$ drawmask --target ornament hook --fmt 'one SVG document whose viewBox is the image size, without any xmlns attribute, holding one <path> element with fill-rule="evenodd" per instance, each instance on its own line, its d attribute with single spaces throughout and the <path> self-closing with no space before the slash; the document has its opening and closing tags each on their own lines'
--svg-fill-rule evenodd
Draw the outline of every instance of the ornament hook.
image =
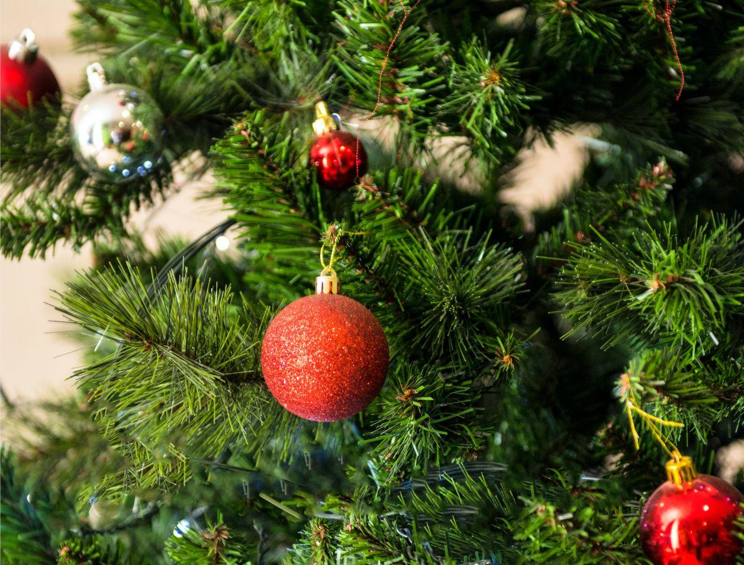
<svg viewBox="0 0 744 565">
<path fill-rule="evenodd" d="M 95 62 L 87 66 L 86 72 L 89 85 L 91 91 L 97 91 L 102 89 L 107 83 L 104 70 L 101 64 L 97 62 Z"/>
<path fill-rule="evenodd" d="M 8 47 L 8 55 L 10 59 L 27 63 L 31 63 L 36 59 L 38 52 L 38 46 L 34 32 L 29 28 L 25 28 L 20 34 L 18 38 L 11 41 Z"/>
</svg>

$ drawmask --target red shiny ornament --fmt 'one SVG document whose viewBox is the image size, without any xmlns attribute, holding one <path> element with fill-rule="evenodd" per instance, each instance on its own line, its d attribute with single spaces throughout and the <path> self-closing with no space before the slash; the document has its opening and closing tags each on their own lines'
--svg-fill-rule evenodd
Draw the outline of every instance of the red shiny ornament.
<svg viewBox="0 0 744 565">
<path fill-rule="evenodd" d="M 358 171 L 357 167 L 357 138 L 348 132 L 333 130 L 319 136 L 313 143 L 310 153 L 310 164 L 316 167 L 318 182 L 322 187 L 332 190 L 343 190 L 352 186 L 357 176 L 363 176 L 368 171 L 368 157 L 365 149 L 361 141 L 359 141 L 358 160 Z"/>
<path fill-rule="evenodd" d="M 372 313 L 357 301 L 339 294 L 316 294 L 296 300 L 283 309 L 271 322 L 264 337 L 261 355 L 262 373 L 271 393 L 285 409 L 305 419 L 324 422 L 349 418 L 367 407 L 377 396 L 385 381 L 389 360 L 389 348 L 382 326 Z"/>
<path fill-rule="evenodd" d="M 736 518 L 743 513 L 740 505 L 744 500 L 744 496 L 730 484 L 716 477 L 705 475 L 696 475 L 692 469 L 691 480 L 666 481 L 652 494 L 643 509 L 640 527 L 642 544 L 645 555 L 656 565 L 735 565 L 737 556 L 742 548 L 742 540 L 734 535 Z"/>
<path fill-rule="evenodd" d="M 32 32 L 25 30 L 21 38 L 8 45 L 0 46 L 0 101 L 4 107 L 20 106 L 25 108 L 35 104 L 44 99 L 52 101 L 60 97 L 60 87 L 52 70 L 44 58 L 38 55 Z"/>
</svg>

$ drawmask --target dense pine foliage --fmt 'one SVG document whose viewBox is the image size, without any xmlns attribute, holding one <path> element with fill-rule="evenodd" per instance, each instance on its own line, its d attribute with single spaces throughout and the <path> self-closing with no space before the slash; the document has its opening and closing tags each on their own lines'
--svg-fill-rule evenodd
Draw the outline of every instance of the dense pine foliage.
<svg viewBox="0 0 744 565">
<path fill-rule="evenodd" d="M 2 555 L 3 563 L 235 565 L 348 563 L 622 565 L 646 564 L 638 542 L 639 507 L 663 478 L 664 449 L 654 440 L 650 417 L 673 423 L 663 431 L 704 472 L 716 472 L 716 454 L 741 439 L 744 410 L 744 195 L 744 1 L 678 0 L 671 15 L 660 0 L 80 0 L 73 33 L 77 48 L 97 54 L 111 81 L 133 84 L 151 93 L 166 116 L 165 158 L 155 174 L 115 186 L 88 175 L 75 161 L 67 123 L 82 89 L 61 105 L 3 112 L 0 249 L 7 258 L 46 257 L 57 246 L 93 246 L 98 262 L 53 299 L 56 315 L 86 343 L 86 364 L 73 374 L 80 396 L 31 407 L 5 401 L 5 435 L 13 448 L 2 459 Z M 260 371 L 261 340 L 268 323 L 281 306 L 312 291 L 322 245 L 334 248 L 344 293 L 368 307 L 383 325 L 392 352 L 387 382 L 378 399 L 360 415 L 331 425 L 303 421 L 285 411 L 269 394 Z M 498 198 L 526 147 L 590 123 L 597 139 L 585 140 L 591 159 L 568 196 L 547 209 L 518 216 Z M 134 211 L 159 206 L 185 183 L 210 173 L 207 197 L 223 202 L 227 220 L 193 243 L 164 239 L 152 250 L 127 222 Z M 324 191 L 308 163 L 315 103 L 323 99 L 370 152 L 370 171 L 346 192 Z M 450 171 L 463 169 L 478 190 L 464 192 Z M 225 232 L 236 242 L 230 254 L 219 253 L 213 242 Z"/>
</svg>

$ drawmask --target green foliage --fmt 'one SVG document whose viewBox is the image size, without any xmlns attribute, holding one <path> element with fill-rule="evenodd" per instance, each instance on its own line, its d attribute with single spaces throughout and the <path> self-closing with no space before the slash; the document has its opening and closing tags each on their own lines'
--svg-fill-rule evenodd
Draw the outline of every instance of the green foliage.
<svg viewBox="0 0 744 565">
<path fill-rule="evenodd" d="M 216 175 L 224 187 L 226 201 L 235 211 L 242 237 L 248 240 L 251 249 L 259 254 L 256 260 L 257 273 L 249 272 L 246 276 L 256 292 L 273 297 L 285 297 L 293 295 L 287 286 L 299 267 L 305 266 L 304 274 L 308 279 L 318 268 L 317 256 L 313 244 L 318 241 L 318 229 L 311 220 L 319 215 L 317 187 L 311 194 L 295 191 L 294 187 L 309 180 L 309 173 L 306 167 L 298 168 L 299 152 L 293 135 L 287 135 L 287 129 L 293 130 L 291 112 L 271 116 L 262 110 L 247 115 L 232 127 L 227 137 L 215 145 L 217 156 Z M 288 276 L 291 267 L 292 278 Z"/>
<path fill-rule="evenodd" d="M 404 146 L 406 142 L 423 142 L 429 128 L 429 115 L 436 101 L 435 93 L 444 86 L 441 58 L 447 50 L 435 34 L 424 28 L 426 14 L 424 5 L 408 0 L 398 2 L 365 0 L 361 2 L 343 1 L 338 3 L 339 8 L 335 14 L 335 21 L 343 40 L 334 54 L 334 62 L 346 79 L 353 105 L 368 112 L 376 109 L 377 116 L 395 116 L 401 129 L 398 143 Z M 379 77 L 386 57 L 388 59 L 380 80 L 372 78 Z M 396 34 L 403 18 L 406 18 L 405 26 Z"/>
<path fill-rule="evenodd" d="M 450 80 L 450 97 L 442 106 L 443 111 L 452 114 L 466 134 L 471 137 L 474 152 L 497 162 L 514 157 L 514 139 L 524 133 L 525 121 L 522 114 L 529 111 L 529 103 L 539 97 L 534 94 L 528 94 L 527 86 L 520 80 L 518 63 L 510 58 L 514 43 L 509 43 L 500 55 L 492 57 L 491 51 L 484 48 L 476 39 L 465 46 L 459 56 L 462 62 L 453 64 Z"/>
<path fill-rule="evenodd" d="M 102 435 L 102 430 L 92 419 L 88 402 L 66 397 L 59 400 L 27 404 L 4 404 L 4 427 L 9 443 L 15 451 L 14 458 L 24 477 L 33 485 L 64 485 L 65 493 L 76 493 L 93 481 L 99 480 L 108 473 L 114 472 L 123 462 Z"/>
<path fill-rule="evenodd" d="M 573 245 L 577 252 L 569 258 L 562 272 L 564 288 L 556 298 L 566 305 L 565 315 L 574 323 L 574 330 L 585 329 L 592 333 L 613 333 L 607 340 L 608 346 L 629 338 L 656 343 L 687 343 L 690 347 L 706 351 L 716 346 L 732 318 L 742 314 L 742 299 L 744 295 L 744 250 L 738 225 L 722 220 L 714 220 L 693 229 L 689 237 L 678 236 L 668 223 L 660 234 L 649 230 L 637 234 L 628 249 L 596 232 L 597 243 L 584 248 Z"/>
<path fill-rule="evenodd" d="M 744 77 L 742 66 L 744 0 L 723 3 L 677 2 L 668 26 L 659 0 L 253 0 L 78 0 L 75 46 L 98 54 L 110 80 L 136 85 L 150 92 L 167 117 L 166 148 L 156 174 L 119 187 L 92 178 L 74 162 L 68 129 L 71 107 L 39 107 L 27 112 L 3 110 L 0 250 L 6 257 L 43 257 L 60 242 L 78 249 L 92 242 L 97 269 L 80 275 L 57 298 L 56 308 L 86 341 L 86 364 L 74 374 L 83 397 L 33 406 L 7 404 L 7 420 L 17 458 L 2 457 L 3 560 L 12 563 L 118 563 L 191 564 L 356 563 L 618 565 L 645 563 L 637 541 L 638 493 L 658 484 L 661 453 L 648 430 L 640 429 L 641 450 L 634 450 L 622 402 L 632 397 L 652 416 L 685 424 L 669 436 L 711 473 L 718 448 L 741 438 L 744 349 L 744 247 L 741 240 Z M 370 309 L 384 327 L 392 355 L 388 380 L 378 400 L 352 420 L 331 424 L 303 422 L 285 412 L 267 392 L 260 370 L 261 339 L 272 312 L 307 292 L 331 249 L 344 292 Z M 534 141 L 579 126 L 599 138 L 582 141 L 591 158 L 570 195 L 535 215 L 503 206 L 497 195 Z M 308 164 L 313 104 L 325 99 L 347 130 L 360 131 L 371 158 L 371 171 L 345 192 L 323 191 Z M 133 212 L 158 206 L 182 185 L 182 177 L 210 182 L 206 197 L 222 199 L 228 219 L 191 243 L 160 237 L 153 247 L 128 224 Z M 120 516 L 99 528 L 65 502 L 74 498 L 85 511 L 93 497 L 113 499 Z M 214 249 L 213 240 L 233 226 L 240 238 L 227 254 Z M 686 86 L 677 102 L 680 78 L 674 44 L 685 72 Z M 434 167 L 447 168 L 449 181 L 435 178 Z M 479 185 L 467 195 L 454 185 Z"/>
<path fill-rule="evenodd" d="M 608 563 L 623 565 L 650 563 L 643 556 L 637 541 L 637 508 L 627 512 L 615 505 L 620 495 L 602 482 L 592 486 L 584 485 L 572 488 L 563 478 L 557 477 L 553 487 L 541 492 L 534 490 L 523 499 L 524 508 L 513 532 L 520 558 L 517 563 L 549 563 L 553 565 L 567 565 L 571 563 L 585 565 Z"/>
<path fill-rule="evenodd" d="M 62 542 L 59 553 L 58 565 L 134 565 L 144 562 L 128 554 L 119 543 L 109 543 L 101 537 L 94 536 L 83 538 L 71 538 Z"/>
<path fill-rule="evenodd" d="M 53 548 L 47 519 L 53 503 L 45 493 L 35 497 L 23 487 L 23 478 L 16 476 L 16 464 L 11 452 L 3 448 L 0 452 L 0 484 L 2 524 L 2 548 L 0 552 L 3 562 L 9 565 L 45 565 L 56 560 Z"/>
<path fill-rule="evenodd" d="M 508 527 L 503 518 L 508 511 L 513 509 L 514 500 L 494 481 L 492 472 L 486 468 L 471 476 L 464 468 L 453 466 L 447 471 L 441 468 L 435 476 L 441 479 L 441 484 L 430 486 L 425 483 L 414 486 L 410 493 L 404 492 L 410 488 L 385 490 L 378 498 L 365 490 L 356 491 L 354 499 L 343 497 L 330 497 L 325 501 L 323 519 L 311 521 L 304 532 L 302 541 L 293 547 L 290 562 L 300 564 L 315 558 L 317 563 L 333 563 L 333 558 L 368 564 L 390 561 L 412 564 L 452 564 L 487 559 L 500 561 L 503 554 L 508 552 Z M 484 530 L 495 526 L 498 532 L 497 536 L 485 536 Z"/>
<path fill-rule="evenodd" d="M 246 548 L 237 541 L 222 520 L 222 516 L 218 512 L 216 523 L 212 524 L 208 522 L 206 529 L 199 531 L 191 529 L 173 536 L 166 544 L 166 552 L 174 564 L 179 565 L 250 565 L 251 561 L 247 560 L 243 557 L 247 552 Z"/>
<path fill-rule="evenodd" d="M 409 475 L 414 471 L 426 470 L 431 466 L 440 466 L 456 457 L 473 457 L 481 450 L 490 430 L 486 426 L 472 427 L 470 423 L 482 408 L 477 406 L 480 396 L 471 382 L 463 381 L 462 375 L 453 374 L 433 368 L 419 369 L 411 367 L 394 371 L 380 400 L 382 412 L 378 418 L 372 440 L 375 444 L 373 453 L 380 468 L 376 473 L 379 481 L 383 472 L 396 482 L 403 479 L 402 471 Z"/>
<path fill-rule="evenodd" d="M 595 65 L 605 50 L 611 50 L 618 47 L 622 37 L 619 29 L 621 25 L 617 18 L 618 8 L 623 4 L 622 0 L 583 0 L 579 1 L 547 0 L 539 0 L 530 6 L 544 21 L 540 31 L 544 45 L 549 46 L 546 50 L 547 55 L 558 60 L 567 68 L 574 66 Z"/>
<path fill-rule="evenodd" d="M 247 305 L 240 311 L 233 306 L 231 292 L 214 289 L 200 279 L 172 276 L 151 296 L 138 273 L 129 266 L 97 273 L 89 273 L 68 285 L 68 290 L 59 296 L 59 309 L 68 321 L 77 323 L 96 339 L 116 343 L 117 349 L 105 358 L 77 371 L 75 376 L 96 406 L 96 418 L 116 447 L 122 450 L 135 466 L 119 471 L 118 478 L 104 481 L 102 488 L 106 496 L 126 494 L 133 486 L 171 488 L 187 480 L 190 470 L 179 446 L 191 446 L 193 456 L 214 458 L 229 444 L 240 439 L 253 426 L 262 423 L 269 413 L 265 391 L 258 383 L 258 344 L 266 322 L 266 314 Z"/>
<path fill-rule="evenodd" d="M 169 50 L 166 57 L 179 57 L 191 62 L 192 68 L 202 63 L 214 64 L 225 59 L 234 45 L 226 41 L 223 37 L 227 12 L 220 10 L 209 1 L 192 2 L 181 0 L 158 0 L 154 2 L 143 0 L 80 0 L 80 11 L 76 17 L 79 26 L 73 35 L 78 45 L 94 49 L 105 54 L 115 55 L 123 49 L 139 56 L 140 52 Z M 173 43 L 178 40 L 183 49 L 173 49 Z M 97 33 L 89 34 L 90 29 L 95 29 Z"/>
<path fill-rule="evenodd" d="M 581 187 L 572 194 L 562 211 L 562 221 L 548 232 L 543 232 L 537 250 L 538 268 L 545 272 L 562 263 L 559 259 L 572 254 L 576 246 L 591 244 L 595 237 L 594 232 L 599 232 L 604 238 L 624 240 L 632 237 L 639 230 L 649 229 L 649 225 L 656 227 L 668 214 L 667 197 L 674 184 L 673 174 L 666 161 L 662 161 L 636 175 L 633 180 L 608 187 L 601 186 Z"/>
<path fill-rule="evenodd" d="M 422 242 L 412 241 L 405 249 L 404 266 L 410 272 L 417 274 L 411 282 L 412 290 L 423 298 L 420 307 L 415 312 L 419 322 L 413 345 L 427 351 L 444 351 L 460 362 L 472 362 L 482 356 L 487 359 L 493 355 L 497 338 L 506 321 L 504 314 L 509 303 L 521 286 L 521 258 L 509 250 L 496 245 L 489 245 L 487 237 L 477 243 L 470 243 L 470 234 L 466 233 L 459 237 L 449 237 L 434 243 L 427 238 Z M 425 251 L 419 250 L 419 244 Z"/>
<path fill-rule="evenodd" d="M 740 396 L 740 373 L 738 361 L 733 371 L 728 370 L 719 363 L 712 363 L 704 358 L 691 363 L 688 351 L 671 348 L 657 350 L 649 350 L 632 360 L 626 372 L 622 375 L 618 384 L 618 390 L 621 400 L 625 401 L 632 389 L 644 410 L 661 419 L 684 424 L 687 434 L 694 432 L 700 441 L 705 443 L 717 421 L 723 418 L 739 419 L 743 411 Z M 666 428 L 665 433 L 676 440 L 680 440 L 684 430 L 677 428 Z"/>
</svg>

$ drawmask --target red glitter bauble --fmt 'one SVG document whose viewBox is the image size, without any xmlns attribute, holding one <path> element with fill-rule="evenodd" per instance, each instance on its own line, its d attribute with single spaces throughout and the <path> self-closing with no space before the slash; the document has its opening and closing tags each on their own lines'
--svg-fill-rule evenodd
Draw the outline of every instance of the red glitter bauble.
<svg viewBox="0 0 744 565">
<path fill-rule="evenodd" d="M 310 153 L 310 164 L 316 167 L 318 182 L 322 187 L 333 190 L 343 190 L 352 186 L 358 174 L 360 176 L 366 174 L 368 167 L 368 159 L 366 151 L 361 141 L 359 140 L 358 165 L 357 169 L 357 138 L 348 132 L 334 130 L 319 136 L 313 143 Z"/>
<path fill-rule="evenodd" d="M 742 547 L 742 540 L 734 535 L 736 518 L 743 512 L 740 505 L 744 500 L 744 496 L 730 484 L 713 476 L 700 475 L 692 480 L 678 485 L 667 481 L 654 492 L 645 505 L 641 518 L 641 537 L 644 553 L 656 565 L 733 565 Z"/>
<path fill-rule="evenodd" d="M 0 49 L 0 99 L 3 107 L 12 107 L 16 106 L 27 107 L 36 103 L 45 98 L 51 102 L 59 98 L 60 90 L 56 77 L 46 61 L 41 56 L 37 55 L 32 60 L 27 61 L 22 58 L 16 59 L 9 57 L 9 45 L 3 45 Z"/>
<path fill-rule="evenodd" d="M 283 309 L 271 322 L 264 337 L 261 355 L 263 375 L 270 391 L 280 404 L 290 412 L 308 420 L 327 422 L 349 418 L 367 407 L 377 396 L 385 381 L 389 360 L 389 348 L 382 326 L 372 313 L 357 301 L 339 294 L 316 294 L 296 300 Z"/>
</svg>

